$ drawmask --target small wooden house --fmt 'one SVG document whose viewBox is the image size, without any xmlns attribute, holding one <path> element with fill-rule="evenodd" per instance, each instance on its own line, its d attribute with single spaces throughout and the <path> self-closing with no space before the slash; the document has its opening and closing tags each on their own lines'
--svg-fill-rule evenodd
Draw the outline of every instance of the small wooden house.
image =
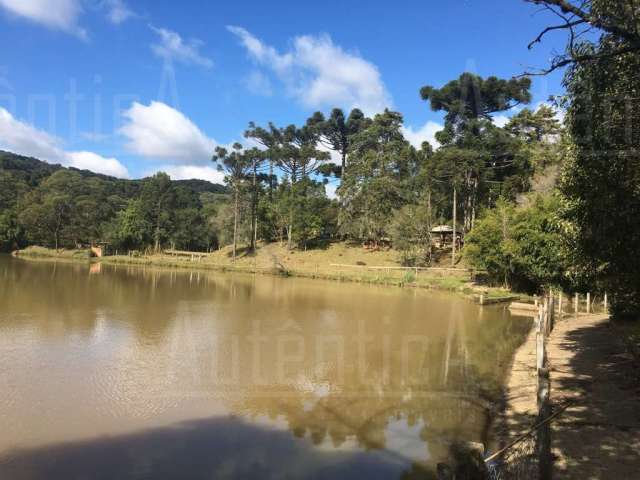
<svg viewBox="0 0 640 480">
<path fill-rule="evenodd" d="M 438 225 L 431 228 L 431 233 L 434 245 L 438 248 L 443 248 L 452 244 L 453 234 L 453 228 L 449 225 Z M 456 233 L 456 244 L 459 248 L 462 242 L 462 234 L 459 230 Z"/>
</svg>

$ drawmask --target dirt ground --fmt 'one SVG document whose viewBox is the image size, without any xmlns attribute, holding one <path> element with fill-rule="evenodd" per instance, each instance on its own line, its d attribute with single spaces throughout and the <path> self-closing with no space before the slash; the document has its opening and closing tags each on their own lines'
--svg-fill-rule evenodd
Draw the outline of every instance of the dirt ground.
<svg viewBox="0 0 640 480">
<path fill-rule="evenodd" d="M 589 480 L 595 479 L 622 480 L 640 479 L 640 367 L 632 355 L 626 352 L 625 345 L 606 315 L 571 315 L 558 320 L 547 344 L 551 381 L 551 399 L 555 410 L 570 401 L 571 405 L 552 422 L 552 450 L 555 457 L 553 478 Z M 536 407 L 535 335 L 533 328 L 526 341 L 517 351 L 505 391 L 505 410 L 496 427 L 496 433 L 503 445 L 525 432 L 535 423 Z"/>
<path fill-rule="evenodd" d="M 571 316 L 557 323 L 549 339 L 548 348 L 552 384 L 551 397 L 555 405 L 562 404 L 571 399 L 574 403 L 552 423 L 552 446 L 557 457 L 555 464 L 556 478 L 588 480 L 595 479 L 640 479 L 640 388 L 639 367 L 630 354 L 626 353 L 624 343 L 605 315 L 585 315 L 576 317 Z"/>
</svg>

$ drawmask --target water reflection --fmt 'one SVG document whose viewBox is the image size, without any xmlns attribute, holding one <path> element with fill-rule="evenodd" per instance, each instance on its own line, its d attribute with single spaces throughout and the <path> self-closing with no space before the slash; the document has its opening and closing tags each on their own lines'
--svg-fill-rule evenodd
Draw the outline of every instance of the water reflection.
<svg viewBox="0 0 640 480">
<path fill-rule="evenodd" d="M 502 375 L 527 326 L 524 320 L 512 320 L 503 308 L 482 308 L 455 297 L 421 291 L 370 287 L 314 281 L 142 268 L 39 263 L 0 259 L 0 360 L 0 381 L 0 472 L 33 471 L 29 478 L 52 478 L 46 459 L 59 458 L 57 465 L 71 463 L 74 454 L 86 458 L 79 463 L 90 469 L 94 451 L 97 464 L 132 447 L 136 461 L 121 460 L 108 478 L 136 478 L 139 463 L 157 474 L 153 478 L 174 478 L 159 467 L 170 461 L 179 464 L 188 456 L 204 463 L 191 471 L 195 479 L 199 468 L 226 469 L 228 476 L 266 478 L 278 472 L 299 478 L 327 470 L 332 478 L 361 478 L 370 467 L 381 478 L 394 478 L 402 474 L 427 475 L 427 469 L 448 456 L 448 448 L 455 440 L 484 441 L 490 411 L 498 395 Z M 151 446 L 169 440 L 182 446 L 153 452 Z M 74 478 L 83 475 L 78 469 L 56 478 Z M 111 444 L 97 439 L 111 434 Z"/>
</svg>

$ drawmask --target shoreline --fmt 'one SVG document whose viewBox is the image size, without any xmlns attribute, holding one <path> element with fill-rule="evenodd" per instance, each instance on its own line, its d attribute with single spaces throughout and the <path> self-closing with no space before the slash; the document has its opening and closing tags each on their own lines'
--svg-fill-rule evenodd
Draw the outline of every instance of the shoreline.
<svg viewBox="0 0 640 480">
<path fill-rule="evenodd" d="M 551 446 L 554 473 L 564 478 L 581 479 L 597 473 L 597 478 L 631 478 L 636 473 L 640 455 L 637 450 L 640 445 L 640 391 L 637 386 L 639 359 L 631 350 L 623 331 L 619 329 L 606 313 L 565 313 L 556 323 L 547 340 L 546 350 L 550 377 L 550 397 L 552 410 L 559 414 L 550 424 Z M 496 452 L 527 432 L 537 421 L 536 331 L 533 325 L 525 341 L 515 352 L 505 382 L 502 404 L 490 429 L 491 451 Z M 526 452 L 532 440 L 524 440 L 524 443 L 507 451 L 506 455 L 515 455 L 515 462 L 522 461 L 522 451 Z"/>
<path fill-rule="evenodd" d="M 498 411 L 490 428 L 490 451 L 495 452 L 502 448 L 529 430 L 536 420 L 538 412 L 537 405 L 536 342 L 536 335 L 535 322 L 532 322 L 531 326 L 523 343 L 514 352 L 505 378 L 503 395 Z"/>
<path fill-rule="evenodd" d="M 396 287 L 418 288 L 452 292 L 479 304 L 481 295 L 485 305 L 511 301 L 521 297 L 516 293 L 500 288 L 476 284 L 471 277 L 471 271 L 462 269 L 456 274 L 433 272 L 412 268 L 402 269 L 395 265 L 386 265 L 372 272 L 366 265 L 343 265 L 342 267 L 326 264 L 307 265 L 303 268 L 286 266 L 276 258 L 270 258 L 270 266 L 265 265 L 264 258 L 245 257 L 243 263 L 230 261 L 224 263 L 212 261 L 207 257 L 184 258 L 160 254 L 139 256 L 118 256 L 91 257 L 86 250 L 62 250 L 58 252 L 40 247 L 32 247 L 12 252 L 13 257 L 30 261 L 58 261 L 93 264 L 146 266 L 173 269 L 215 271 L 223 273 L 239 273 L 315 279 Z"/>
</svg>

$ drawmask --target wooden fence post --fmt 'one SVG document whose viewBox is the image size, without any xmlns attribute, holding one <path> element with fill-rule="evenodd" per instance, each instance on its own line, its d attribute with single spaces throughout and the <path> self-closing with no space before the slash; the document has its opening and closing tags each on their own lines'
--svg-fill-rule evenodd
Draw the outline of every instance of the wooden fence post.
<svg viewBox="0 0 640 480">
<path fill-rule="evenodd" d="M 537 393 L 538 421 L 540 422 L 548 418 L 550 411 L 550 381 L 546 355 L 546 338 L 549 333 L 554 312 L 554 297 L 552 291 L 545 295 L 543 305 L 539 308 L 540 317 L 539 328 L 536 335 Z M 538 429 L 536 440 L 536 448 L 539 464 L 538 479 L 543 480 L 551 480 L 552 468 L 551 445 L 551 436 L 549 423 L 547 422 Z"/>
<path fill-rule="evenodd" d="M 545 422 L 538 430 L 536 440 L 536 447 L 539 463 L 538 479 L 542 480 L 551 480 L 552 474 L 553 462 L 551 452 L 551 431 L 550 422 Z M 538 370 L 538 389 L 537 393 L 538 421 L 541 422 L 549 418 L 551 413 L 550 394 L 550 383 L 549 372 L 547 368 L 542 368 Z"/>
<path fill-rule="evenodd" d="M 545 355 L 544 332 L 536 332 L 536 366 L 538 370 L 544 367 L 545 360 Z"/>
<path fill-rule="evenodd" d="M 543 335 L 548 335 L 549 320 L 550 314 L 551 309 L 552 311 L 552 306 L 550 305 L 550 301 L 551 297 L 547 294 L 546 293 L 544 300 L 544 304 L 543 308 L 544 312 L 543 327 Z"/>
<path fill-rule="evenodd" d="M 541 303 L 538 308 L 538 315 L 536 323 L 536 369 L 538 370 L 544 366 L 544 358 L 545 354 L 544 341 L 544 330 L 545 308 Z"/>
<path fill-rule="evenodd" d="M 562 314 L 562 309 L 563 297 L 562 290 L 559 290 L 558 293 L 558 313 L 560 317 Z"/>
<path fill-rule="evenodd" d="M 586 297 L 586 312 L 589 313 L 590 313 L 591 307 L 591 297 L 590 292 L 587 292 Z"/>
<path fill-rule="evenodd" d="M 608 313 L 608 299 L 606 291 L 604 294 L 604 302 L 603 300 L 604 312 L 607 313 Z"/>
<path fill-rule="evenodd" d="M 577 293 L 575 293 L 574 302 L 574 312 L 577 316 L 579 309 L 579 294 Z"/>
</svg>

